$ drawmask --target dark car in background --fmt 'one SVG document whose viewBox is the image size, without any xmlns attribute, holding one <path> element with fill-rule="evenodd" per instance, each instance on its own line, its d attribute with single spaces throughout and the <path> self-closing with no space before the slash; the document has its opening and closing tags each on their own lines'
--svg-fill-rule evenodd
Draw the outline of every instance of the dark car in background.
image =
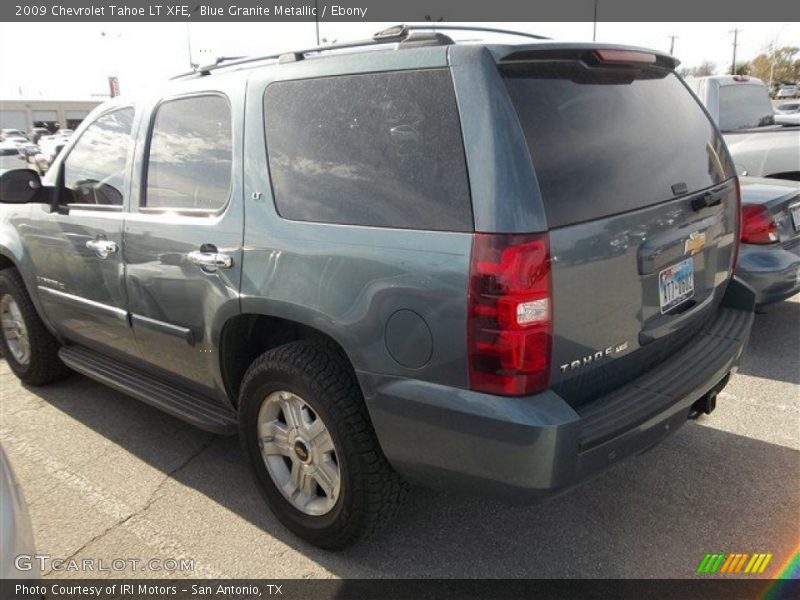
<svg viewBox="0 0 800 600">
<path fill-rule="evenodd" d="M 121 97 L 101 106 L 83 122 L 42 180 L 32 170 L 0 176 L 0 310 L 3 320 L 2 349 L 14 374 L 31 386 L 57 381 L 71 368 L 210 431 L 239 434 L 260 491 L 278 518 L 297 535 L 321 547 L 340 548 L 385 524 L 402 503 L 407 482 L 529 499 L 549 497 L 661 441 L 690 418 L 710 412 L 742 354 L 753 319 L 754 292 L 732 274 L 739 242 L 740 197 L 734 167 L 719 131 L 678 75 L 674 58 L 652 50 L 588 43 L 457 44 L 443 34 L 398 27 L 362 42 L 225 62 L 177 78 L 159 93 L 136 101 Z"/>
<path fill-rule="evenodd" d="M 740 181 L 742 197 L 742 219 L 741 244 L 736 273 L 756 291 L 756 303 L 762 305 L 782 301 L 800 292 L 800 183 L 786 180 L 742 177 Z"/>
</svg>

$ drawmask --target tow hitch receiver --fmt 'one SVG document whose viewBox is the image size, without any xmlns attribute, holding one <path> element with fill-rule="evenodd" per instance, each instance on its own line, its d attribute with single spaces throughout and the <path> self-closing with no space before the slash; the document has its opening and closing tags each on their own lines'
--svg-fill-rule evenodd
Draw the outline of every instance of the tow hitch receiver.
<svg viewBox="0 0 800 600">
<path fill-rule="evenodd" d="M 716 389 L 713 389 L 692 404 L 688 418 L 694 420 L 700 417 L 701 413 L 707 415 L 711 414 L 716 407 L 716 401 L 718 393 Z"/>
<path fill-rule="evenodd" d="M 703 396 L 692 404 L 688 418 L 694 420 L 698 418 L 703 414 L 710 415 L 716 407 L 716 402 L 717 396 L 726 386 L 734 370 L 728 374 Z"/>
</svg>

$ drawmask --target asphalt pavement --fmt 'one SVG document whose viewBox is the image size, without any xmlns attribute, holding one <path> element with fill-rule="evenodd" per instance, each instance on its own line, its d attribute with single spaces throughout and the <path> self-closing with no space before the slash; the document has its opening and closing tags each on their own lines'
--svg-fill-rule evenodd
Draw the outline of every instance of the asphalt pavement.
<svg viewBox="0 0 800 600">
<path fill-rule="evenodd" d="M 142 572 L 140 567 L 119 572 L 45 572 L 45 577 L 153 576 L 300 578 L 313 577 L 691 577 L 706 552 L 763 552 L 775 555 L 763 576 L 775 576 L 797 548 L 800 537 L 800 295 L 758 314 L 742 367 L 719 398 L 716 412 L 686 425 L 652 451 L 632 459 L 565 494 L 538 505 L 510 504 L 460 494 L 414 489 L 399 518 L 382 535 L 338 554 L 319 550 L 292 537 L 266 509 L 245 467 L 237 439 L 210 435 L 77 374 L 62 382 L 43 388 L 23 388 L 3 360 L 0 364 L 0 442 L 8 453 L 29 504 L 38 552 L 59 558 L 102 559 L 107 567 L 115 559 L 147 561 L 190 558 L 194 570 Z"/>
</svg>

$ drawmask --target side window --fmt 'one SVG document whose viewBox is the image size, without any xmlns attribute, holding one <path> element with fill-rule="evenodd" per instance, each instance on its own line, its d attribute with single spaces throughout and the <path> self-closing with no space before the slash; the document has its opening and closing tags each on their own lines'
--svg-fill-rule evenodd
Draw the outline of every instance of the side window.
<svg viewBox="0 0 800 600">
<path fill-rule="evenodd" d="M 226 206 L 230 193 L 232 166 L 232 133 L 230 104 L 222 96 L 208 95 L 171 100 L 160 105 L 157 109 L 151 133 L 146 180 L 146 192 L 141 205 L 150 208 L 195 209 L 214 211 Z"/>
<path fill-rule="evenodd" d="M 64 163 L 64 174 L 67 202 L 72 203 L 111 206 L 122 206 L 124 198 L 123 188 L 126 164 L 132 145 L 131 132 L 134 114 L 133 108 L 124 108 L 103 115 L 86 129 L 70 152 Z"/>
<path fill-rule="evenodd" d="M 277 210 L 282 217 L 295 220 L 419 229 L 467 231 L 473 228 L 471 205 L 460 124 L 451 78 L 447 70 L 419 70 L 332 77 L 272 83 L 265 91 L 266 141 L 270 173 Z"/>
</svg>

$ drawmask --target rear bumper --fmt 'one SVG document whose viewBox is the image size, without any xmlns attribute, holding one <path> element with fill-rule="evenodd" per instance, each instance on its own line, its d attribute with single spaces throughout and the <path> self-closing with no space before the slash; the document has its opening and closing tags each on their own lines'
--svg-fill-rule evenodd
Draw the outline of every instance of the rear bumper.
<svg viewBox="0 0 800 600">
<path fill-rule="evenodd" d="M 518 498 L 540 498 L 555 494 L 625 458 L 648 449 L 685 423 L 693 403 L 708 393 L 715 393 L 742 356 L 753 319 L 754 293 L 735 279 L 730 285 L 717 319 L 675 356 L 624 387 L 576 410 L 551 390 L 525 398 L 500 397 L 418 381 L 364 373 L 358 373 L 378 439 L 391 465 L 409 480 L 434 487 L 458 487 Z"/>
<path fill-rule="evenodd" d="M 759 246 L 742 244 L 736 274 L 756 291 L 756 305 L 769 304 L 787 299 L 800 291 L 800 243 L 796 243 L 792 249 L 770 246 Z"/>
</svg>

